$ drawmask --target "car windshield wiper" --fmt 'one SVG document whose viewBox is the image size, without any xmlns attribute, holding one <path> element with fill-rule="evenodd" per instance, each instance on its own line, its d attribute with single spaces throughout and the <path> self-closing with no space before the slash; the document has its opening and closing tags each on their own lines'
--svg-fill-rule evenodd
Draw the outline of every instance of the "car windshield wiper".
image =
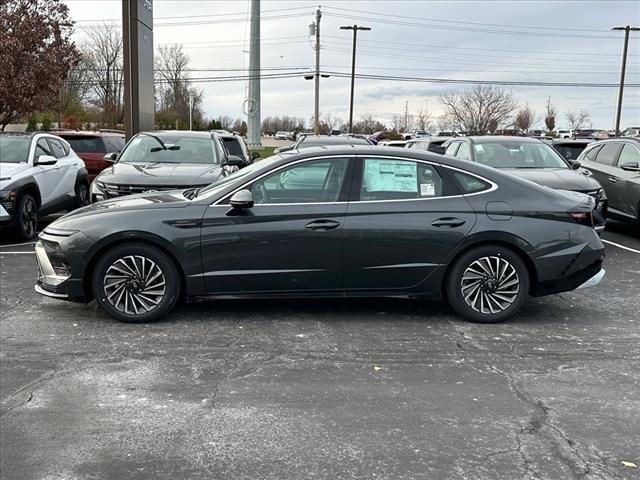
<svg viewBox="0 0 640 480">
<path fill-rule="evenodd" d="M 155 152 L 167 150 L 175 151 L 180 150 L 181 147 L 179 145 L 171 144 L 167 144 L 159 137 L 155 135 L 145 132 L 140 132 L 141 135 L 145 135 L 150 137 L 157 141 L 161 146 L 161 148 L 155 147 L 150 149 L 150 152 Z"/>
</svg>

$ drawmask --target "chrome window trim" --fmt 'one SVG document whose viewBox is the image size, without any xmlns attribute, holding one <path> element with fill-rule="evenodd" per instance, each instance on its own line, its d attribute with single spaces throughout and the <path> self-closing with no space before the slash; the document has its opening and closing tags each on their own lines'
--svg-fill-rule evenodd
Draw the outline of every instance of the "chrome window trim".
<svg viewBox="0 0 640 480">
<path fill-rule="evenodd" d="M 315 205 L 361 203 L 377 203 L 400 202 L 414 201 L 437 200 L 466 197 L 493 192 L 498 189 L 498 185 L 494 182 L 479 175 L 459 168 L 432 161 L 420 159 L 399 157 L 395 156 L 373 154 L 371 158 L 394 159 L 392 160 L 411 161 L 451 169 L 477 178 L 491 185 L 490 188 L 473 193 L 434 197 L 381 200 L 356 200 L 344 202 L 327 202 L 287 203 L 254 204 L 254 208 L 259 206 L 306 205 Z M 230 206 L 220 202 L 251 184 L 272 173 L 289 166 L 304 162 L 326 159 L 339 158 L 355 158 L 359 157 L 365 159 L 369 157 L 364 155 L 349 154 L 347 155 L 332 155 L 301 159 L 281 166 L 273 170 L 266 172 L 252 180 L 247 182 L 224 196 L 224 197 L 209 205 L 209 207 L 213 207 L 220 206 L 230 208 Z"/>
</svg>

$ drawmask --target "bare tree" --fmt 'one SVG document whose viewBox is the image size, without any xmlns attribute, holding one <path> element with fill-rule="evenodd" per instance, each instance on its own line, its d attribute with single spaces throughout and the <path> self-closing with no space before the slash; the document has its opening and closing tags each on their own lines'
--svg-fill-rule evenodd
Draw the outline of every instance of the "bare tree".
<svg viewBox="0 0 640 480">
<path fill-rule="evenodd" d="M 442 114 L 436 118 L 435 123 L 436 128 L 439 132 L 446 131 L 454 130 L 456 128 L 453 120 L 450 115 L 446 114 Z"/>
<path fill-rule="evenodd" d="M 446 108 L 447 113 L 453 118 L 454 122 L 470 133 L 480 135 L 488 133 L 492 124 L 503 125 L 509 122 L 518 105 L 510 92 L 491 86 L 477 85 L 460 94 L 441 95 L 440 101 Z"/>
<path fill-rule="evenodd" d="M 204 115 L 201 108 L 203 97 L 203 93 L 192 86 L 189 75 L 189 57 L 184 51 L 182 45 L 175 44 L 167 46 L 161 46 L 155 62 L 155 75 L 157 83 L 156 95 L 158 99 L 157 113 L 158 119 L 166 118 L 177 123 L 180 128 L 188 128 L 190 109 L 193 122 L 193 128 L 197 129 L 204 124 Z M 166 125 L 160 125 L 162 121 L 158 121 L 159 125 L 166 128 Z"/>
<path fill-rule="evenodd" d="M 217 119 L 222 129 L 230 131 L 233 127 L 234 119 L 231 117 L 227 115 L 222 115 L 217 118 Z"/>
<path fill-rule="evenodd" d="M 89 73 L 89 79 L 91 86 L 91 90 L 89 94 L 89 102 L 95 106 L 100 112 L 100 122 L 106 125 L 115 126 L 122 123 L 124 114 L 123 105 L 123 64 L 122 51 L 123 45 L 122 34 L 116 26 L 109 24 L 102 24 L 87 31 L 87 39 L 82 48 L 84 63 Z"/>
<path fill-rule="evenodd" d="M 404 115 L 396 115 L 398 114 L 391 116 L 391 123 L 392 131 L 398 132 L 402 131 L 402 129 L 405 123 L 405 120 Z"/>
<path fill-rule="evenodd" d="M 556 122 L 556 115 L 557 115 L 555 107 L 551 103 L 550 96 L 546 105 L 546 109 L 544 121 L 548 132 L 552 132 L 555 130 Z"/>
<path fill-rule="evenodd" d="M 519 109 L 516 115 L 514 123 L 515 128 L 525 133 L 535 124 L 535 112 L 528 104 Z"/>
<path fill-rule="evenodd" d="M 372 134 L 375 130 L 379 123 L 371 112 L 367 112 L 362 114 L 360 120 L 356 125 L 359 132 L 357 133 L 363 133 Z"/>
<path fill-rule="evenodd" d="M 565 114 L 565 118 L 571 130 L 586 128 L 590 128 L 592 126 L 592 122 L 590 113 L 584 110 L 577 112 L 570 111 Z"/>
<path fill-rule="evenodd" d="M 431 128 L 432 118 L 432 114 L 426 110 L 419 109 L 415 117 L 415 123 L 417 128 L 422 131 L 427 131 Z"/>
<path fill-rule="evenodd" d="M 338 117 L 329 113 L 328 113 L 323 116 L 323 120 L 326 125 L 327 125 L 329 131 L 330 131 L 338 127 L 342 124 L 342 120 Z"/>
</svg>

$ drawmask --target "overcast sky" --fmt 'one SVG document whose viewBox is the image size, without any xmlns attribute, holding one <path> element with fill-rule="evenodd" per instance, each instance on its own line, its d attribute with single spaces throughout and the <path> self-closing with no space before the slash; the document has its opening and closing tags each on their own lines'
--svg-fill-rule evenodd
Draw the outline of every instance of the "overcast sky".
<svg viewBox="0 0 640 480">
<path fill-rule="evenodd" d="M 309 30 L 316 8 L 321 4 L 321 65 L 323 70 L 350 73 L 352 32 L 339 30 L 340 25 L 357 24 L 370 26 L 372 30 L 358 34 L 357 73 L 422 78 L 508 81 L 618 83 L 624 32 L 609 32 L 613 25 L 640 25 L 640 4 L 637 0 L 625 1 L 392 1 L 341 0 L 335 1 L 288 1 L 262 0 L 262 68 L 313 68 L 315 60 Z M 191 60 L 190 68 L 206 70 L 192 72 L 192 78 L 234 74 L 239 72 L 205 71 L 209 69 L 239 69 L 248 68 L 249 0 L 154 0 L 154 45 L 182 43 Z M 384 121 L 404 112 L 406 101 L 410 112 L 426 107 L 435 115 L 442 113 L 439 94 L 466 89 L 468 85 L 357 79 L 354 118 L 367 111 Z M 534 86 L 507 86 L 521 103 L 529 103 L 536 111 L 540 127 L 548 95 L 559 111 L 559 124 L 565 125 L 564 114 L 569 110 L 587 109 L 591 114 L 596 128 L 612 128 L 617 88 Z M 295 78 L 262 80 L 262 116 L 289 114 L 309 119 L 313 112 L 313 83 L 300 76 Z M 196 83 L 204 93 L 204 110 L 209 118 L 224 114 L 241 117 L 247 81 Z M 121 0 L 64 0 L 69 6 L 73 20 L 77 22 L 76 39 L 80 44 L 86 27 L 104 21 L 121 22 Z M 321 80 L 320 111 L 348 119 L 349 79 L 332 77 Z M 622 126 L 640 125 L 640 88 L 630 86 L 625 89 Z M 640 84 L 640 32 L 631 32 L 626 83 Z"/>
</svg>

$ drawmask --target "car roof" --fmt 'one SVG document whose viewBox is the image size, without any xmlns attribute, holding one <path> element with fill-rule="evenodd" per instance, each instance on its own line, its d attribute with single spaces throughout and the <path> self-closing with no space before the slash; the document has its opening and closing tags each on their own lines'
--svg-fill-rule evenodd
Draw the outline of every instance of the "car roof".
<svg viewBox="0 0 640 480">
<path fill-rule="evenodd" d="M 638 144 L 640 144 L 640 138 L 636 137 L 617 137 L 613 138 L 603 139 L 591 142 L 590 146 L 592 145 L 596 145 L 613 142 L 619 142 L 621 141 L 626 142 L 630 142 Z"/>
<path fill-rule="evenodd" d="M 477 136 L 457 137 L 455 138 L 468 139 L 474 143 L 497 143 L 506 142 L 537 143 L 543 142 L 537 138 L 528 137 L 512 136 L 505 136 L 495 135 L 493 136 Z"/>
<path fill-rule="evenodd" d="M 160 136 L 164 135 L 173 136 L 178 136 L 194 138 L 206 138 L 211 139 L 217 135 L 223 135 L 221 134 L 211 133 L 207 131 L 176 130 L 158 130 L 156 131 L 144 131 L 138 133 L 145 133 Z"/>
<path fill-rule="evenodd" d="M 445 136 L 421 136 L 419 137 L 418 137 L 406 140 L 406 143 L 412 143 L 430 141 L 428 142 L 434 141 L 438 141 L 442 140 L 443 142 L 454 138 L 459 138 L 461 137 Z"/>
<path fill-rule="evenodd" d="M 547 141 L 551 141 L 552 144 L 565 144 L 569 145 L 574 144 L 588 144 L 593 142 L 595 140 L 586 138 L 570 139 L 564 139 L 554 138 L 552 139 L 547 139 Z"/>
<path fill-rule="evenodd" d="M 80 137 L 118 137 L 125 137 L 124 133 L 122 133 L 115 131 L 78 131 L 71 130 L 67 131 L 57 131 L 53 133 L 63 138 Z"/>
<path fill-rule="evenodd" d="M 370 145 L 370 142 L 364 138 L 347 136 L 335 135 L 308 135 L 303 137 L 305 141 L 312 141 L 320 144 L 333 145 L 349 145 L 353 142 L 358 145 Z"/>
</svg>

